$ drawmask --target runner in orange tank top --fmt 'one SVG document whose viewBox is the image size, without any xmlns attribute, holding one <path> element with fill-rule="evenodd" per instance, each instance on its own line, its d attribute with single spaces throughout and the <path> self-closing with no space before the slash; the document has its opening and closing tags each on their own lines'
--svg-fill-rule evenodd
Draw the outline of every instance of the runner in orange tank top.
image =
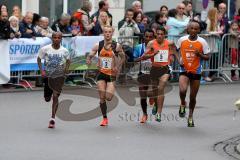
<svg viewBox="0 0 240 160">
<path fill-rule="evenodd" d="M 196 97 L 199 89 L 202 69 L 202 65 L 201 65 L 203 60 L 207 60 L 209 59 L 209 55 L 208 55 L 210 51 L 209 47 L 206 41 L 202 38 L 197 35 L 200 31 L 200 26 L 199 22 L 193 21 L 189 23 L 188 30 L 189 35 L 182 37 L 178 40 L 177 47 L 180 51 L 181 57 L 180 68 L 179 87 L 181 103 L 179 110 L 179 116 L 181 117 L 185 117 L 186 111 L 185 112 L 186 104 L 185 100 L 188 87 L 189 83 L 190 85 L 190 97 L 189 108 L 188 127 L 194 127 L 193 117 L 193 113 L 195 108 L 196 102 Z"/>
<path fill-rule="evenodd" d="M 177 59 L 179 59 L 175 51 L 174 53 L 174 47 L 175 49 L 174 43 L 165 39 L 166 33 L 166 32 L 165 28 L 161 27 L 156 30 L 156 39 L 148 43 L 146 51 L 142 57 L 138 60 L 142 60 L 151 58 L 152 63 L 152 67 L 150 72 L 150 76 L 152 87 L 153 96 L 157 105 L 157 109 L 153 107 L 153 114 L 156 114 L 156 121 L 161 122 L 161 116 L 164 100 L 164 90 L 170 77 L 170 70 L 169 66 L 172 62 L 172 61 L 175 55 Z"/>
<path fill-rule="evenodd" d="M 120 44 L 117 43 L 112 40 L 113 33 L 114 29 L 110 26 L 105 26 L 103 30 L 104 38 L 104 40 L 96 44 L 87 58 L 87 65 L 91 64 L 91 60 L 98 52 L 98 65 L 100 73 L 99 74 L 97 78 L 97 86 L 99 94 L 100 100 L 100 106 L 103 117 L 103 119 L 100 125 L 103 126 L 107 126 L 108 124 L 107 111 L 107 106 L 106 101 L 111 101 L 114 95 L 115 89 L 115 83 L 116 77 L 119 72 L 122 65 L 125 61 L 125 55 Z M 118 60 L 120 56 L 121 60 Z"/>
</svg>

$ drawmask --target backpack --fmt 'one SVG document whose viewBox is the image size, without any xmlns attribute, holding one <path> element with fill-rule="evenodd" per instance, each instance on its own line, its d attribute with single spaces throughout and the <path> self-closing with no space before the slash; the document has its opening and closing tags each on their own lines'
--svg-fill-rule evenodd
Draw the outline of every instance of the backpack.
<svg viewBox="0 0 240 160">
<path fill-rule="evenodd" d="M 111 47 L 113 52 L 114 52 L 115 56 L 118 56 L 118 54 L 116 50 L 117 46 L 117 42 L 116 41 L 112 41 Z M 103 40 L 99 42 L 98 53 L 98 57 L 100 53 L 104 46 L 104 40 Z"/>
</svg>

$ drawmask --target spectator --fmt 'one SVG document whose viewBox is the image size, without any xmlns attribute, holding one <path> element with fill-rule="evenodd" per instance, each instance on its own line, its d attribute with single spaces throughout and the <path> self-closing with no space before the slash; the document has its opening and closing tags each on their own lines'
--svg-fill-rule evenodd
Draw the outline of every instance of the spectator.
<svg viewBox="0 0 240 160">
<path fill-rule="evenodd" d="M 145 27 L 143 23 L 142 22 L 143 16 L 142 12 L 135 12 L 134 15 L 133 19 L 137 24 L 140 31 L 140 33 L 142 33 L 143 35 L 145 28 Z"/>
<path fill-rule="evenodd" d="M 81 30 L 82 35 L 91 35 L 91 32 L 90 32 L 95 25 L 96 21 L 97 21 L 96 16 L 93 20 L 93 21 L 92 23 L 89 15 L 90 11 L 91 13 L 92 7 L 92 3 L 89 1 L 84 1 L 83 6 L 78 11 L 73 14 L 73 17 L 77 18 L 79 22 L 80 28 L 80 32 Z"/>
<path fill-rule="evenodd" d="M 164 21 L 166 22 L 168 18 L 168 7 L 164 5 L 160 7 L 160 13 L 164 15 Z"/>
<path fill-rule="evenodd" d="M 139 34 L 140 32 L 140 31 L 137 24 L 133 19 L 134 13 L 133 9 L 128 9 L 126 14 L 126 18 L 124 23 L 122 27 L 120 28 L 119 33 L 120 36 L 125 36 L 130 37 L 135 35 L 133 34 Z M 130 62 L 134 61 L 133 60 L 133 40 L 131 39 L 125 39 L 122 43 L 123 48 L 129 59 L 127 60 Z"/>
<path fill-rule="evenodd" d="M 20 21 L 19 28 L 20 31 L 22 36 L 20 37 L 25 38 L 30 38 L 41 37 L 41 35 L 36 33 L 34 29 L 34 27 L 32 23 L 33 19 L 33 13 L 31 12 L 27 12 L 25 16 L 22 21 L 21 23 Z"/>
<path fill-rule="evenodd" d="M 202 34 L 206 33 L 206 30 L 207 26 L 206 22 L 202 21 L 201 18 L 201 14 L 200 13 L 196 13 L 193 18 L 193 20 L 197 21 L 198 23 L 199 21 L 201 32 L 202 33 L 204 33 Z"/>
<path fill-rule="evenodd" d="M 145 15 L 143 15 L 142 24 L 143 24 L 145 29 L 147 29 L 150 22 L 149 18 Z"/>
<path fill-rule="evenodd" d="M 52 27 L 51 27 L 53 31 L 57 32 L 61 32 L 63 34 L 68 34 L 72 33 L 70 32 L 68 27 L 69 27 L 71 16 L 69 14 L 65 13 L 64 12 L 61 16 L 61 18 L 53 23 Z"/>
<path fill-rule="evenodd" d="M 216 34 L 220 35 L 223 34 L 223 26 L 222 28 L 220 22 L 222 18 L 222 14 L 220 12 L 218 15 L 218 10 L 215 8 L 213 8 L 209 10 L 208 13 L 208 17 L 206 22 L 207 26 L 207 27 L 206 31 L 211 34 Z M 220 21 L 217 20 L 220 19 Z"/>
<path fill-rule="evenodd" d="M 73 36 L 81 36 L 80 28 L 78 19 L 77 19 L 73 17 L 72 17 L 70 21 L 69 31 L 71 32 Z"/>
<path fill-rule="evenodd" d="M 142 5 L 140 1 L 137 0 L 132 3 L 132 8 L 134 13 L 137 12 L 143 12 L 142 9 Z"/>
<path fill-rule="evenodd" d="M 19 20 L 16 16 L 12 16 L 9 18 L 10 26 L 10 38 L 20 38 L 21 36 L 21 34 L 19 30 Z"/>
<path fill-rule="evenodd" d="M 238 13 L 235 17 L 234 15 L 234 22 L 235 20 L 238 24 L 238 25 L 240 29 L 240 8 L 238 9 Z"/>
<path fill-rule="evenodd" d="M 185 14 L 185 8 L 186 8 L 185 4 L 181 3 L 179 5 L 178 3 L 177 9 L 177 13 L 176 18 L 181 21 L 185 21 L 187 18 L 187 16 Z"/>
<path fill-rule="evenodd" d="M 240 47 L 239 48 L 240 40 L 240 33 L 238 23 L 237 21 L 233 21 L 232 23 L 231 21 L 230 32 L 233 35 L 227 39 L 230 41 L 228 41 L 229 47 L 231 50 L 231 60 L 232 68 L 237 68 L 239 67 L 240 59 L 239 61 L 240 55 L 240 49 L 239 51 Z M 231 70 L 231 78 L 233 81 L 237 81 L 238 80 L 238 76 L 237 78 L 235 71 L 236 73 L 236 69 L 232 69 L 234 70 Z M 239 71 L 239 78 L 240 76 L 240 69 Z"/>
<path fill-rule="evenodd" d="M 190 17 L 190 19 L 193 19 L 194 14 L 192 6 L 192 2 L 187 0 L 186 0 L 182 2 L 184 3 L 182 4 L 184 4 L 186 8 L 185 9 L 185 15 L 188 17 Z"/>
<path fill-rule="evenodd" d="M 207 24 L 207 30 L 206 28 L 207 33 L 212 34 L 222 35 L 223 33 L 224 28 L 221 25 L 222 14 L 218 12 L 217 8 L 213 8 L 208 11 L 208 17 L 206 22 Z M 213 54 L 210 59 L 210 69 L 218 69 L 218 60 L 215 59 L 218 59 L 216 54 Z M 207 78 L 206 76 L 204 79 L 208 82 L 212 82 L 214 79 L 214 75 L 218 72 L 214 71 L 210 71 Z M 215 48 L 215 45 L 217 44 L 212 43 L 210 47 L 211 48 Z"/>
<path fill-rule="evenodd" d="M 159 12 L 159 13 L 156 14 L 155 19 L 149 26 L 150 30 L 151 28 L 156 34 L 156 29 L 160 27 L 161 26 L 165 28 L 166 30 L 166 19 L 165 15 Z"/>
<path fill-rule="evenodd" d="M 6 11 L 2 11 L 0 15 L 0 39 L 9 39 L 10 37 L 10 25 L 8 19 L 8 13 Z"/>
<path fill-rule="evenodd" d="M 17 17 L 19 20 L 20 22 L 23 18 L 20 7 L 16 5 L 14 6 L 13 7 L 13 11 L 12 15 Z"/>
<path fill-rule="evenodd" d="M 108 20 L 110 21 L 110 25 L 112 26 L 112 16 L 110 12 L 109 11 L 109 2 L 106 0 L 101 0 L 98 5 L 99 7 L 98 11 L 96 11 L 91 17 L 92 22 L 93 21 L 95 16 L 97 20 L 98 19 L 100 12 L 104 11 L 105 12 L 106 12 L 108 16 Z"/>
<path fill-rule="evenodd" d="M 3 4 L 1 4 L 0 7 L 1 12 L 8 12 L 7 6 Z"/>
<path fill-rule="evenodd" d="M 124 18 L 120 21 L 118 23 L 118 30 L 122 27 L 125 22 L 126 18 L 127 14 L 126 16 L 127 12 L 125 12 Z"/>
<path fill-rule="evenodd" d="M 222 19 L 220 21 L 222 27 L 223 25 L 224 30 L 223 28 L 223 34 L 224 34 L 228 33 L 229 27 L 229 22 L 228 24 L 229 20 L 227 16 L 226 9 L 227 11 L 226 4 L 224 3 L 220 3 L 218 7 L 218 9 L 219 13 L 223 15 Z"/>
<path fill-rule="evenodd" d="M 40 20 L 41 16 L 39 14 L 33 13 L 33 19 L 32 24 L 35 31 L 40 37 L 42 30 L 42 28 L 40 26 Z"/>
<path fill-rule="evenodd" d="M 102 35 L 103 34 L 103 30 L 104 26 L 110 26 L 110 20 L 108 15 L 107 12 L 103 11 L 101 11 L 99 15 L 99 16 L 98 20 L 96 24 L 92 30 L 93 35 L 98 36 L 98 35 Z"/>
<path fill-rule="evenodd" d="M 168 7 L 164 5 L 163 4 L 160 8 L 160 13 L 161 13 L 166 16 L 168 15 Z"/>
<path fill-rule="evenodd" d="M 54 31 L 49 27 L 49 19 L 46 17 L 42 17 L 40 18 L 40 22 L 39 26 L 41 29 L 41 34 L 42 36 L 51 38 Z"/>
<path fill-rule="evenodd" d="M 174 40 L 174 41 L 179 37 L 175 37 L 178 36 L 184 33 L 187 28 L 187 26 L 189 22 L 190 19 L 188 18 L 185 19 L 185 21 L 179 20 L 176 18 L 177 14 L 177 10 L 175 9 L 171 9 L 170 11 L 169 9 L 168 16 L 167 26 L 168 30 L 168 39 L 170 40 Z"/>
</svg>

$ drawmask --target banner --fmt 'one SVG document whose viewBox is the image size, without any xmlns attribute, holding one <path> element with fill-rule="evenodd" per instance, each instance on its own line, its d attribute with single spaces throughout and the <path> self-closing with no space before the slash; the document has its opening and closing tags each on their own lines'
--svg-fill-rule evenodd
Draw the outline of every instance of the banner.
<svg viewBox="0 0 240 160">
<path fill-rule="evenodd" d="M 73 70 L 78 70 L 95 69 L 96 67 L 96 65 L 88 66 L 86 64 L 86 58 L 87 56 L 91 51 L 95 44 L 104 39 L 103 36 L 77 36 L 79 37 L 68 38 L 64 38 L 62 42 L 62 45 L 69 50 L 69 51 L 71 55 L 71 64 L 70 69 Z M 93 59 L 93 64 L 97 64 L 96 59 L 97 58 Z"/>
<path fill-rule="evenodd" d="M 37 59 L 38 53 L 40 48 L 51 43 L 51 39 L 50 39 L 46 37 L 43 38 L 39 37 L 40 38 L 36 38 L 36 40 L 30 39 L 26 39 L 24 38 L 9 40 L 9 51 L 5 51 L 3 52 L 9 53 L 10 57 L 11 71 L 21 71 L 38 70 Z"/>
<path fill-rule="evenodd" d="M 51 39 L 44 37 L 45 38 L 39 37 L 35 39 L 37 40 L 23 38 L 17 39 L 9 40 L 9 48 L 3 50 L 4 53 L 9 53 L 10 57 L 11 71 L 27 71 L 38 70 L 37 59 L 38 53 L 40 48 L 51 43 Z M 64 37 L 62 41 L 62 45 L 69 50 L 69 52 L 71 55 L 72 62 L 71 69 L 79 70 L 83 70 L 88 68 L 88 66 L 86 66 L 86 56 L 91 50 L 95 44 L 102 40 L 103 40 L 103 36 L 80 36 L 76 37 Z"/>
<path fill-rule="evenodd" d="M 0 84 L 6 84 L 10 79 L 10 67 L 9 50 L 9 44 L 7 40 L 0 40 L 0 47 L 3 52 L 1 52 L 0 65 Z"/>
</svg>

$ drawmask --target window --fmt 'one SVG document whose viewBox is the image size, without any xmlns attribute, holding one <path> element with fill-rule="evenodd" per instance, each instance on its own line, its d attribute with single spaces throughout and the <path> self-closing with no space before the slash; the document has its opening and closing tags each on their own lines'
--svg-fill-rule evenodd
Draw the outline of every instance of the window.
<svg viewBox="0 0 240 160">
<path fill-rule="evenodd" d="M 68 13 L 70 14 L 74 13 L 77 9 L 81 8 L 82 4 L 83 6 L 84 0 L 69 0 L 68 3 Z"/>
<path fill-rule="evenodd" d="M 60 18 L 60 17 L 63 12 L 63 0 L 40 0 L 39 7 L 39 14 L 42 16 L 48 17 L 50 19 L 50 23 L 52 23 L 56 20 Z"/>
<path fill-rule="evenodd" d="M 0 4 L 3 4 L 7 6 L 9 15 L 13 14 L 12 13 L 12 10 L 13 6 L 18 5 L 21 9 L 22 5 L 22 0 L 0 0 Z"/>
</svg>

